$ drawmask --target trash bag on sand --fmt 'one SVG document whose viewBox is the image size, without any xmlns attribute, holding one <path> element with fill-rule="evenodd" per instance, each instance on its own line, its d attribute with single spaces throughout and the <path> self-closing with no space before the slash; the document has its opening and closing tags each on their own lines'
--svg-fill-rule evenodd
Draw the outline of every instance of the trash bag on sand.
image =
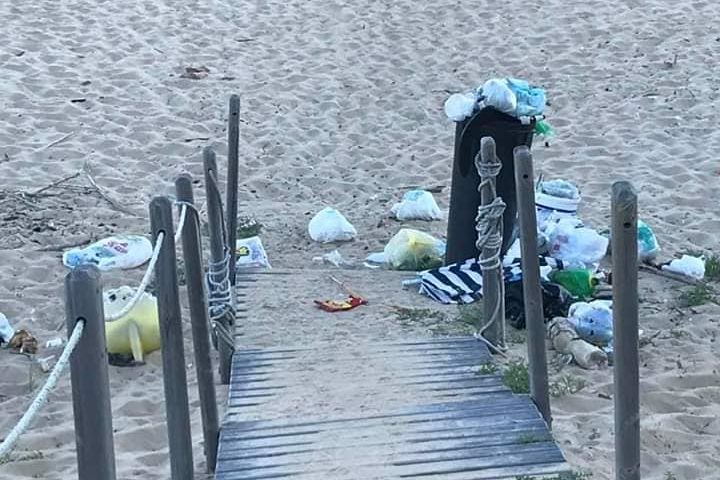
<svg viewBox="0 0 720 480">
<path fill-rule="evenodd" d="M 117 269 L 132 269 L 141 266 L 151 258 L 153 251 L 153 247 L 149 240 L 143 236 L 135 235 L 122 235 L 105 238 L 86 247 L 68 250 L 63 255 L 63 264 L 70 268 L 74 268 L 86 264 L 94 264 L 102 271 Z"/>
<path fill-rule="evenodd" d="M 390 267 L 399 270 L 406 270 L 421 271 L 437 267 L 442 264 L 445 251 L 445 243 L 426 233 L 416 230 L 403 228 L 389 241 L 384 250 L 386 260 Z"/>
<path fill-rule="evenodd" d="M 552 257 L 563 261 L 567 268 L 595 268 L 599 262 L 607 253 L 609 240 L 601 235 L 593 229 L 581 226 L 582 222 L 575 218 L 565 217 L 547 226 L 545 233 L 548 239 L 549 252 Z"/>
<path fill-rule="evenodd" d="M 327 207 L 316 214 L 309 223 L 308 227 L 309 235 L 314 241 L 322 243 L 328 243 L 342 241 L 351 241 L 356 237 L 357 233 L 355 228 L 340 212 L 333 208 Z"/>
<path fill-rule="evenodd" d="M 428 221 L 442 219 L 442 214 L 433 196 L 430 192 L 422 190 L 411 190 L 405 193 L 401 201 L 392 207 L 391 212 L 399 221 L 416 220 L 424 220 Z"/>
</svg>

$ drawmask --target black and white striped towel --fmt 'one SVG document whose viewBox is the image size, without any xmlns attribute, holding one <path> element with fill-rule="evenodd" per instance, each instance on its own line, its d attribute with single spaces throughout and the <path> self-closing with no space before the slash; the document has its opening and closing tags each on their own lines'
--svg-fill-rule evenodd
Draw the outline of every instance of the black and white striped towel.
<svg viewBox="0 0 720 480">
<path fill-rule="evenodd" d="M 473 302 L 482 296 L 482 272 L 477 259 L 470 259 L 464 262 L 458 263 L 429 270 L 421 274 L 420 292 L 441 303 L 448 304 L 458 303 L 465 304 Z M 506 259 L 503 263 L 504 279 L 506 283 L 518 281 L 522 278 L 521 262 L 520 258 Z M 549 257 L 540 256 L 540 264 L 541 276 L 545 279 L 551 270 L 563 268 L 562 262 Z"/>
</svg>

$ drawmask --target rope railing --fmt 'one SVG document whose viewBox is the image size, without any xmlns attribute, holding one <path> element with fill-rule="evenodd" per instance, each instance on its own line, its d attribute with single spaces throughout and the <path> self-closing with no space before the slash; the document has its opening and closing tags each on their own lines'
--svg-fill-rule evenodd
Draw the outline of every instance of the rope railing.
<svg viewBox="0 0 720 480">
<path fill-rule="evenodd" d="M 14 448 L 20 436 L 26 431 L 48 399 L 49 394 L 55 387 L 61 375 L 67 366 L 71 355 L 81 338 L 86 321 L 82 320 L 77 322 L 69 339 L 58 361 L 53 368 L 45 383 L 38 392 L 35 398 L 21 418 L 12 430 L 5 438 L 0 446 L 0 461 L 8 456 Z"/>
<path fill-rule="evenodd" d="M 138 303 L 141 299 L 151 281 L 163 244 L 165 232 L 160 232 L 157 237 L 151 258 L 146 271 L 139 286 L 136 290 L 131 300 L 119 311 L 111 315 L 106 315 L 106 321 L 115 321 L 127 315 Z M 180 241 L 185 222 L 188 207 L 188 203 L 181 203 L 181 211 L 179 217 L 178 227 L 174 237 L 177 244 Z"/>
</svg>

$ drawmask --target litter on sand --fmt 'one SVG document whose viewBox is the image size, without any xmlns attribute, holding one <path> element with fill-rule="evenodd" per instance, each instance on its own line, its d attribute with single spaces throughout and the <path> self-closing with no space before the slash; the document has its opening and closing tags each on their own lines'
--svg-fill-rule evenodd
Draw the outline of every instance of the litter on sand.
<svg viewBox="0 0 720 480">
<path fill-rule="evenodd" d="M 255 236 L 236 240 L 236 269 L 265 268 L 271 268 L 266 251 L 259 236 Z"/>
<path fill-rule="evenodd" d="M 107 349 L 109 354 L 131 356 L 134 361 L 139 364 L 143 363 L 145 354 L 158 350 L 161 346 L 158 314 L 156 298 L 144 292 L 137 304 L 126 314 L 114 321 L 106 321 L 105 326 Z M 103 293 L 104 309 L 106 316 L 111 317 L 123 311 L 136 293 L 130 286 L 123 286 L 116 289 L 109 290 Z"/>
<path fill-rule="evenodd" d="M 110 236 L 83 248 L 68 250 L 63 255 L 63 264 L 71 269 L 86 264 L 95 264 L 102 272 L 116 269 L 134 269 L 144 264 L 152 257 L 153 247 L 151 243 L 146 237 L 137 235 Z"/>
<path fill-rule="evenodd" d="M 438 220 L 442 219 L 442 214 L 433 196 L 430 192 L 423 190 L 411 190 L 405 193 L 401 201 L 392 207 L 391 212 L 399 221 L 418 220 L 423 220 L 427 221 Z"/>
<path fill-rule="evenodd" d="M 445 243 L 426 233 L 413 229 L 403 228 L 389 241 L 384 250 L 385 258 L 388 265 L 392 268 L 398 270 L 404 270 L 421 271 L 441 266 L 442 265 L 446 247 Z"/>
<path fill-rule="evenodd" d="M 669 264 L 661 266 L 663 270 L 682 275 L 699 280 L 703 279 L 705 275 L 705 260 L 701 257 L 696 257 L 688 255 L 682 255 L 681 259 L 674 259 Z"/>
<path fill-rule="evenodd" d="M 0 344 L 6 343 L 7 344 L 13 336 L 15 332 L 14 328 L 10 325 L 9 321 L 4 314 L 0 313 Z"/>
<path fill-rule="evenodd" d="M 353 291 L 342 282 L 330 275 L 330 279 L 341 287 L 341 288 L 348 296 L 347 298 L 339 300 L 315 300 L 314 302 L 317 307 L 324 311 L 334 313 L 332 312 L 348 311 L 368 303 L 367 300 Z"/>
<path fill-rule="evenodd" d="M 323 254 L 322 256 L 317 256 L 312 259 L 314 263 L 329 264 L 339 268 L 346 267 L 350 267 L 352 263 L 344 259 L 340 252 L 336 249 L 331 252 Z"/>
<path fill-rule="evenodd" d="M 357 236 L 357 232 L 354 226 L 337 210 L 330 207 L 326 207 L 315 215 L 309 223 L 308 228 L 309 235 L 314 241 L 322 243 L 327 243 L 343 241 L 351 241 Z"/>
</svg>

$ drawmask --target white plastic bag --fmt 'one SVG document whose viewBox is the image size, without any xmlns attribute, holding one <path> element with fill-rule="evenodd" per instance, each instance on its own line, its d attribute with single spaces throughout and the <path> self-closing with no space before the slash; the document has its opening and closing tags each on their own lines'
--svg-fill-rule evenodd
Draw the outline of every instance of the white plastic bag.
<svg viewBox="0 0 720 480">
<path fill-rule="evenodd" d="M 69 250 L 63 254 L 63 263 L 71 269 L 84 264 L 95 264 L 102 271 L 117 269 L 131 269 L 136 268 L 144 264 L 152 257 L 153 247 L 149 240 L 143 236 L 133 235 L 108 237 L 83 248 Z"/>
<path fill-rule="evenodd" d="M 490 79 L 483 84 L 482 91 L 485 105 L 490 106 L 504 113 L 510 114 L 514 114 L 517 108 L 517 97 L 510 88 L 506 80 L 502 79 Z"/>
<path fill-rule="evenodd" d="M 541 182 L 535 196 L 536 200 L 537 226 L 540 231 L 544 231 L 549 222 L 564 217 L 575 217 L 577 214 L 577 209 L 581 199 L 580 194 L 576 186 L 570 182 L 563 180 L 552 180 L 550 181 Z"/>
<path fill-rule="evenodd" d="M 399 270 L 405 270 L 422 271 L 441 266 L 445 252 L 445 243 L 426 233 L 411 229 L 403 228 L 389 242 L 384 249 L 385 257 L 388 264 L 393 268 Z"/>
<path fill-rule="evenodd" d="M 356 237 L 357 231 L 340 212 L 333 208 L 326 207 L 315 215 L 309 223 L 308 229 L 310 237 L 315 241 L 323 243 L 327 243 L 341 241 L 351 241 Z"/>
<path fill-rule="evenodd" d="M 459 122 L 464 120 L 472 115 L 477 104 L 477 96 L 473 93 L 457 93 L 452 95 L 445 101 L 444 108 L 445 112 L 449 119 L 456 122 Z"/>
<path fill-rule="evenodd" d="M 606 255 L 609 241 L 606 237 L 602 236 L 593 229 L 582 226 L 582 222 L 576 218 L 566 216 L 547 226 L 545 233 L 548 239 L 549 252 L 552 257 L 566 263 L 565 268 L 596 268 L 600 260 Z"/>
<path fill-rule="evenodd" d="M 687 255 L 683 255 L 680 259 L 674 259 L 668 265 L 664 265 L 661 269 L 674 273 L 701 280 L 705 277 L 705 262 L 703 258 L 695 257 Z"/>
<path fill-rule="evenodd" d="M 405 193 L 401 201 L 392 207 L 391 212 L 399 221 L 415 220 L 438 220 L 442 218 L 442 214 L 432 194 L 423 190 L 411 190 Z"/>
<path fill-rule="evenodd" d="M 236 240 L 236 269 L 261 268 L 271 268 L 268 257 L 259 236 Z"/>
<path fill-rule="evenodd" d="M 15 331 L 4 314 L 0 313 L 0 344 L 4 343 L 8 343 L 15 333 Z"/>
</svg>

